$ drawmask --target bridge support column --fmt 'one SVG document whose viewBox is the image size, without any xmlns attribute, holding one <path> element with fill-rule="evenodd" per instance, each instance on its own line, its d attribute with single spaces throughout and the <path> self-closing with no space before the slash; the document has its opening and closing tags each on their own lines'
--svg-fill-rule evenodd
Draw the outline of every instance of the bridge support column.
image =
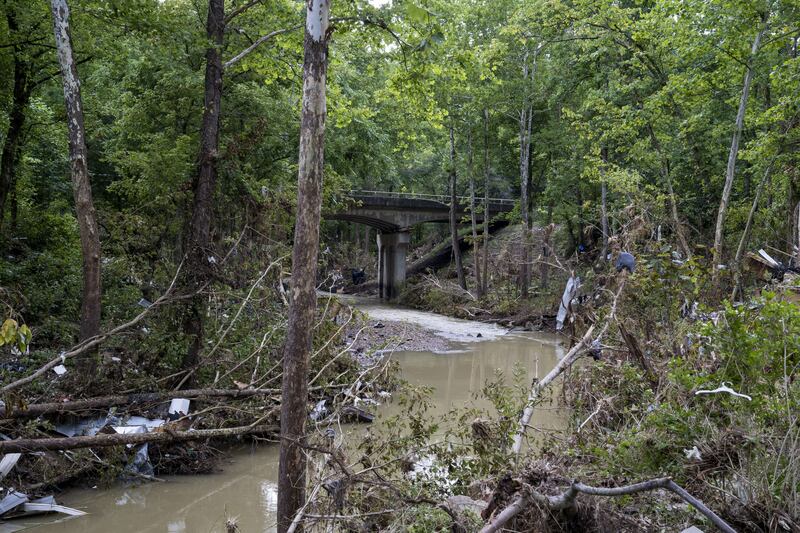
<svg viewBox="0 0 800 533">
<path fill-rule="evenodd" d="M 392 299 L 398 295 L 405 281 L 406 275 L 406 254 L 410 238 L 410 232 L 405 231 L 394 233 L 379 233 L 377 237 L 378 253 L 379 293 L 381 298 Z"/>
</svg>

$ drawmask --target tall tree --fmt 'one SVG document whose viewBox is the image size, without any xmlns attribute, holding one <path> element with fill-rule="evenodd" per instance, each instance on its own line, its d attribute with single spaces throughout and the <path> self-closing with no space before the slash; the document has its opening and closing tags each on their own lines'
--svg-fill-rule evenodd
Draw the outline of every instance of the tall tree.
<svg viewBox="0 0 800 533">
<path fill-rule="evenodd" d="M 291 300 L 283 362 L 281 418 L 281 435 L 278 496 L 278 532 L 284 532 L 289 528 L 295 514 L 305 503 L 306 461 L 304 449 L 308 394 L 307 385 L 309 360 L 312 344 L 312 335 L 316 304 L 316 282 L 324 159 L 324 141 L 326 114 L 326 87 L 330 10 L 330 0 L 306 0 L 306 19 L 304 43 L 303 93 L 300 129 L 297 209 L 292 257 Z"/>
<path fill-rule="evenodd" d="M 733 184 L 740 140 L 744 123 L 745 114 L 754 72 L 753 62 L 759 50 L 762 39 L 767 29 L 769 11 L 765 10 L 762 16 L 761 25 L 752 45 L 746 68 L 743 85 L 728 157 L 724 186 L 720 202 L 716 224 L 713 251 L 713 268 L 714 278 L 717 279 L 722 256 L 723 236 L 724 224 Z"/>
<path fill-rule="evenodd" d="M 455 143 L 453 119 L 451 118 L 449 129 L 449 180 L 450 210 L 449 215 L 452 247 L 459 286 L 463 289 L 467 290 L 466 278 L 465 278 L 459 242 L 458 232 L 457 215 L 458 200 L 457 195 L 457 180 Z"/>
<path fill-rule="evenodd" d="M 99 232 L 87 165 L 87 151 L 85 139 L 84 117 L 79 78 L 73 52 L 70 31 L 70 11 L 66 0 L 51 0 L 55 39 L 62 80 L 68 127 L 71 175 L 77 220 L 79 229 L 83 262 L 83 287 L 81 307 L 80 340 L 84 340 L 98 334 L 101 316 L 101 250 Z"/>
<path fill-rule="evenodd" d="M 211 225 L 211 217 L 213 210 L 213 197 L 216 184 L 221 105 L 223 82 L 222 48 L 225 28 L 224 0 L 209 0 L 206 27 L 207 40 L 203 115 L 200 136 L 200 147 L 198 159 L 198 169 L 193 182 L 194 197 L 188 239 L 186 246 L 188 259 L 187 272 L 190 287 L 196 290 L 209 279 L 208 272 L 214 261 L 210 251 Z M 187 369 L 197 364 L 203 338 L 203 318 L 205 305 L 203 296 L 198 294 L 192 298 L 184 323 L 184 332 L 189 338 L 189 346 L 182 365 Z"/>
<path fill-rule="evenodd" d="M 475 187 L 475 182 L 473 160 L 473 154 L 472 133 L 468 130 L 468 147 L 467 145 L 468 155 L 467 171 L 469 175 L 470 205 L 471 223 L 473 246 L 473 266 L 476 288 L 476 292 L 479 299 L 483 294 L 483 289 L 481 277 L 480 249 L 478 240 L 476 210 Z"/>
</svg>

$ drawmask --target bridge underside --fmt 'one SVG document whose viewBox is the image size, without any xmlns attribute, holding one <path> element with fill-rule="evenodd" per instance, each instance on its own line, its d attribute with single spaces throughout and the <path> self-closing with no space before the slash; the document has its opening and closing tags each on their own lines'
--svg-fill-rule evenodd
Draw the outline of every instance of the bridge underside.
<svg viewBox="0 0 800 533">
<path fill-rule="evenodd" d="M 428 222 L 449 222 L 449 206 L 439 201 L 415 198 L 360 196 L 354 195 L 357 204 L 343 211 L 325 214 L 325 219 L 347 221 L 366 225 L 377 229 L 379 233 L 377 237 L 378 251 L 378 285 L 381 298 L 392 299 L 398 296 L 406 280 L 406 255 L 410 240 L 410 229 L 415 225 Z M 490 213 L 495 214 L 508 211 L 510 207 L 506 204 L 492 205 L 490 200 Z M 464 206 L 460 205 L 458 209 L 459 218 L 465 214 Z M 477 215 L 478 222 L 483 222 L 483 213 Z"/>
</svg>

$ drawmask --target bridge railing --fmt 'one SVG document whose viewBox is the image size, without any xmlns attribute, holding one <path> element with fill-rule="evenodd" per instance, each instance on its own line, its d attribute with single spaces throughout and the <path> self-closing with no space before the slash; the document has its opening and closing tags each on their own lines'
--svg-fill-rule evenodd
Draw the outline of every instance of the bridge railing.
<svg viewBox="0 0 800 533">
<path fill-rule="evenodd" d="M 399 198 L 414 199 L 431 200 L 446 204 L 450 201 L 450 195 L 439 195 L 423 193 L 399 192 L 378 191 L 370 190 L 352 190 L 347 193 L 352 196 L 388 197 Z M 489 203 L 497 205 L 502 205 L 513 206 L 516 202 L 515 200 L 502 198 L 489 198 Z M 457 196 L 458 201 L 469 202 L 471 197 L 465 196 Z M 476 196 L 476 202 L 481 203 L 484 198 Z"/>
</svg>

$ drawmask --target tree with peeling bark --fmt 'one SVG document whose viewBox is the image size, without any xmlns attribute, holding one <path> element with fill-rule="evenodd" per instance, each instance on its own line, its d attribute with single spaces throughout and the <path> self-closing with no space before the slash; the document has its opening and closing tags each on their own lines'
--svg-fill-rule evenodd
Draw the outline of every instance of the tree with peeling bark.
<svg viewBox="0 0 800 533">
<path fill-rule="evenodd" d="M 280 455 L 278 497 L 278 532 L 286 532 L 291 525 L 295 515 L 305 504 L 306 460 L 304 449 L 308 394 L 308 369 L 316 304 L 316 284 L 324 158 L 325 123 L 327 114 L 326 91 L 331 0 L 307 0 L 304 45 L 303 90 L 300 130 L 297 206 L 292 261 L 291 299 L 283 360 Z"/>
<path fill-rule="evenodd" d="M 80 339 L 85 340 L 98 334 L 101 316 L 101 249 L 98 223 L 92 195 L 88 166 L 88 158 L 80 82 L 74 57 L 70 32 L 70 11 L 66 0 L 51 0 L 55 39 L 61 73 L 69 136 L 70 164 L 76 214 L 80 233 L 81 249 L 83 260 L 83 288 L 81 306 Z"/>
</svg>

